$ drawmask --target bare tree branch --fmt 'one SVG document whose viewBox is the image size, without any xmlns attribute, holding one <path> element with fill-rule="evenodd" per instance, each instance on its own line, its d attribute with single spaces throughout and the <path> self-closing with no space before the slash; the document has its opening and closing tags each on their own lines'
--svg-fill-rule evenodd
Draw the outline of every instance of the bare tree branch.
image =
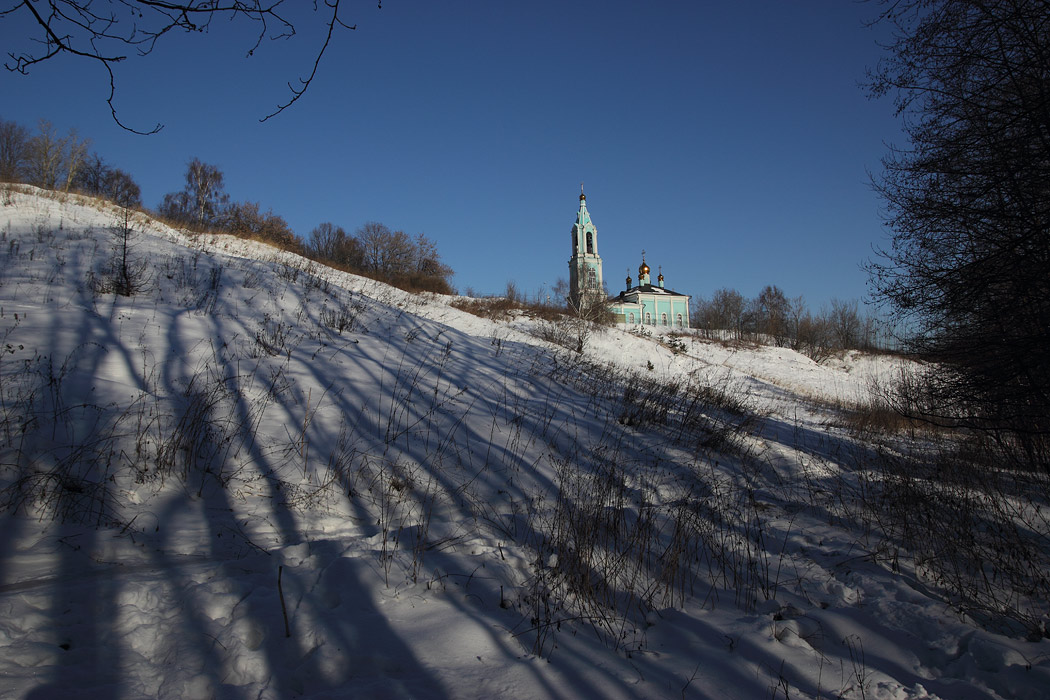
<svg viewBox="0 0 1050 700">
<path fill-rule="evenodd" d="M 124 129 L 141 134 L 154 134 L 163 127 L 159 123 L 150 130 L 138 130 L 127 125 L 119 118 L 115 104 L 116 82 L 113 65 L 129 59 L 125 49 L 133 49 L 139 57 L 149 55 L 163 38 L 175 32 L 200 33 L 207 32 L 214 17 L 223 16 L 231 20 L 241 19 L 257 23 L 258 32 L 246 55 L 252 57 L 264 39 L 289 39 L 297 33 L 284 0 L 191 0 L 184 2 L 157 0 L 21 0 L 0 12 L 0 21 L 17 16 L 29 17 L 38 31 L 27 38 L 37 48 L 19 52 L 8 52 L 9 60 L 3 64 L 10 71 L 26 75 L 31 67 L 65 54 L 101 63 L 109 77 L 110 91 L 106 100 L 115 122 Z M 325 37 L 316 54 L 309 75 L 298 80 L 298 85 L 288 84 L 293 96 L 259 121 L 265 121 L 287 109 L 304 95 L 316 76 L 321 62 L 332 41 L 336 29 L 357 29 L 341 20 L 339 14 L 341 0 L 324 0 L 323 4 L 314 3 L 313 12 L 328 10 Z"/>
<path fill-rule="evenodd" d="M 321 60 L 329 45 L 334 30 L 337 25 L 350 30 L 356 30 L 356 24 L 351 26 L 345 24 L 338 17 L 340 0 L 325 0 L 325 5 L 332 10 L 331 20 L 327 24 L 328 28 L 324 42 L 316 56 L 311 73 L 305 80 L 299 79 L 300 87 L 296 88 L 291 83 L 287 84 L 293 95 L 289 101 L 278 106 L 277 110 L 262 118 L 259 122 L 264 122 L 280 113 L 300 99 L 314 79 Z"/>
</svg>

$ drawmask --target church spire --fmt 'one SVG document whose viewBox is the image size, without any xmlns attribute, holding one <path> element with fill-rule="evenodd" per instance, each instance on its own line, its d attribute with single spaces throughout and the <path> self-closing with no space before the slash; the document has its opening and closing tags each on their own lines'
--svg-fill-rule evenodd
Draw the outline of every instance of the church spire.
<svg viewBox="0 0 1050 700">
<path fill-rule="evenodd" d="M 602 262 L 598 252 L 597 230 L 592 221 L 587 206 L 582 181 L 579 199 L 579 207 L 571 230 L 572 242 L 572 257 L 569 262 L 570 274 L 570 302 L 577 305 L 583 296 L 604 296 L 602 273 Z"/>
<path fill-rule="evenodd" d="M 596 229 L 591 223 L 589 214 L 586 203 L 586 196 L 582 191 L 582 183 L 581 185 L 581 193 L 579 199 L 579 207 L 576 218 L 575 227 L 585 234 L 589 232 L 593 234 L 591 237 L 591 253 L 597 254 L 596 245 Z"/>
</svg>

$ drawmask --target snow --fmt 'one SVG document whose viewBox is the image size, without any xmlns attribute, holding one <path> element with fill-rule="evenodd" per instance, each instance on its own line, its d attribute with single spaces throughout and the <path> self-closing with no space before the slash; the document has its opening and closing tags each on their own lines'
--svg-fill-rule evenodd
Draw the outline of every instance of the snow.
<svg viewBox="0 0 1050 700">
<path fill-rule="evenodd" d="M 0 192 L 0 488 L 0 697 L 322 698 L 580 698 L 1050 698 L 1050 643 L 967 616 L 919 566 L 891 566 L 877 539 L 830 511 L 826 485 L 854 483 L 853 465 L 840 457 L 862 449 L 834 422 L 836 407 L 867 402 L 873 386 L 895 377 L 903 360 L 853 353 L 818 364 L 788 349 L 725 344 L 684 337 L 685 352 L 675 352 L 662 337 L 607 330 L 592 335 L 582 357 L 537 338 L 539 322 L 522 315 L 500 323 L 455 309 L 449 296 L 414 295 L 242 239 L 222 235 L 190 236 L 138 215 L 130 254 L 145 265 L 146 291 L 126 298 L 91 289 L 113 259 L 118 211 L 94 201 L 21 187 Z M 676 382 L 730 398 L 751 417 L 707 407 L 693 418 L 707 426 L 708 445 L 678 439 L 660 424 L 661 387 Z M 675 539 L 673 524 L 696 523 L 710 539 Z M 710 426 L 740 427 L 718 443 Z M 694 576 L 674 572 L 671 561 L 697 568 Z M 624 382 L 641 393 L 628 402 Z"/>
</svg>

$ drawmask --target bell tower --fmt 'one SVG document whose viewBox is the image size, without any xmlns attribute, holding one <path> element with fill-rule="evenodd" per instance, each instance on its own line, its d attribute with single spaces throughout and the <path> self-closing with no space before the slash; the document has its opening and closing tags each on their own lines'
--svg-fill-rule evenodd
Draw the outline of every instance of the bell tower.
<svg viewBox="0 0 1050 700">
<path fill-rule="evenodd" d="M 597 230 L 591 220 L 586 204 L 586 198 L 581 182 L 581 193 L 579 197 L 579 208 L 575 222 L 571 229 L 572 255 L 569 261 L 570 283 L 570 304 L 578 309 L 584 300 L 604 300 L 607 296 L 602 279 L 602 260 L 598 253 Z"/>
</svg>

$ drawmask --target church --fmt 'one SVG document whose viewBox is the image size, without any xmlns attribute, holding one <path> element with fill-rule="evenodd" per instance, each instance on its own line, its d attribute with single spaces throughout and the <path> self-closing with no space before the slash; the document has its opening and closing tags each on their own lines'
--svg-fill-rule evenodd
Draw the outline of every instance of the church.
<svg viewBox="0 0 1050 700">
<path fill-rule="evenodd" d="M 602 260 L 598 253 L 598 235 L 586 206 L 586 197 L 581 188 L 577 216 L 572 228 L 572 256 L 569 261 L 570 283 L 570 304 L 577 308 L 588 300 L 605 298 L 617 323 L 629 329 L 650 326 L 686 329 L 690 327 L 689 314 L 690 295 L 682 294 L 666 288 L 662 272 L 658 274 L 656 286 L 652 284 L 649 267 L 646 263 L 644 249 L 638 272 L 638 284 L 633 287 L 629 268 L 626 280 L 626 289 L 610 299 L 603 282 Z"/>
</svg>

